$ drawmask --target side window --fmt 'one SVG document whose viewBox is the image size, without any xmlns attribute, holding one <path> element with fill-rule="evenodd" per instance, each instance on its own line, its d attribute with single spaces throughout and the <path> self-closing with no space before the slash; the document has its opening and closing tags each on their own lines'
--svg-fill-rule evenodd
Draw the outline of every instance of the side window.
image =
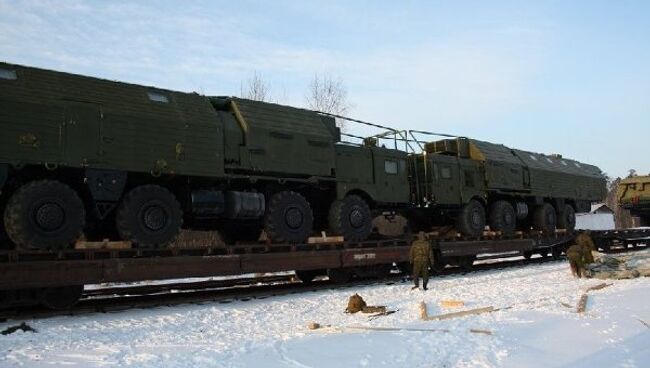
<svg viewBox="0 0 650 368">
<path fill-rule="evenodd" d="M 0 68 L 0 79 L 11 80 L 15 80 L 17 79 L 17 75 L 15 70 Z"/>
<path fill-rule="evenodd" d="M 152 101 L 156 102 L 165 103 L 169 103 L 169 98 L 165 95 L 161 93 L 157 92 L 149 91 L 147 94 L 149 99 Z"/>
<path fill-rule="evenodd" d="M 399 172 L 402 176 L 403 175 L 406 173 L 406 161 L 404 160 L 400 160 L 399 163 Z"/>
<path fill-rule="evenodd" d="M 450 179 L 452 178 L 452 174 L 451 167 L 447 166 L 443 166 L 441 169 L 441 177 L 444 179 Z"/>
<path fill-rule="evenodd" d="M 385 160 L 385 171 L 387 174 L 391 174 L 396 175 L 398 172 L 398 165 L 397 161 L 387 160 Z"/>
</svg>

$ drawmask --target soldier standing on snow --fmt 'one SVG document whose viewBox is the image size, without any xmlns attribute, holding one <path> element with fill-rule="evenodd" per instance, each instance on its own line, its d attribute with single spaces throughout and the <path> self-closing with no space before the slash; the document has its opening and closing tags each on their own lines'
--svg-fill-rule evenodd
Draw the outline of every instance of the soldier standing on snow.
<svg viewBox="0 0 650 368">
<path fill-rule="evenodd" d="M 424 232 L 420 231 L 418 234 L 417 239 L 412 244 L 410 250 L 410 262 L 412 266 L 413 273 L 413 277 L 415 285 L 412 289 L 416 289 L 419 288 L 419 278 L 423 277 L 423 289 L 427 291 L 427 287 L 429 275 L 429 268 L 433 263 L 433 253 L 430 244 L 426 239 Z"/>
<path fill-rule="evenodd" d="M 583 253 L 583 261 L 585 265 L 589 264 L 594 262 L 592 251 L 595 251 L 596 249 L 595 245 L 590 236 L 590 230 L 583 230 L 576 238 L 576 244 L 582 247 Z"/>
<path fill-rule="evenodd" d="M 567 258 L 568 258 L 573 276 L 581 278 L 584 273 L 586 265 L 595 262 L 592 253 L 595 249 L 595 245 L 590 237 L 588 229 L 578 235 L 575 240 L 575 244 L 568 248 L 566 252 Z"/>
</svg>

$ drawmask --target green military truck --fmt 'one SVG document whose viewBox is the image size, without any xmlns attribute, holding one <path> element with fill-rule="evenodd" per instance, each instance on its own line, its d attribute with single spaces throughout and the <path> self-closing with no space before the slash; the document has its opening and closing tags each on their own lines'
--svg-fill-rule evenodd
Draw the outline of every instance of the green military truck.
<svg viewBox="0 0 650 368">
<path fill-rule="evenodd" d="M 304 242 L 314 231 L 327 230 L 351 240 L 363 240 L 371 231 L 371 210 L 406 203 L 409 199 L 405 152 L 378 147 L 353 146 L 340 143 L 340 133 L 332 117 L 302 109 L 235 98 L 211 97 L 9 64 L 0 62 L 0 206 L 7 235 L 20 248 L 58 249 L 68 247 L 83 235 L 89 240 L 119 237 L 141 247 L 164 247 L 175 239 L 181 227 L 220 230 L 229 241 L 257 239 L 263 229 L 273 242 Z"/>
<path fill-rule="evenodd" d="M 629 210 L 632 215 L 640 218 L 641 222 L 640 226 L 650 226 L 650 176 L 632 176 L 621 181 L 618 186 L 617 191 L 617 199 L 620 206 L 625 209 Z"/>
<path fill-rule="evenodd" d="M 553 232 L 556 228 L 573 230 L 575 226 L 575 212 L 589 212 L 591 202 L 603 200 L 606 195 L 605 177 L 597 167 L 554 155 L 546 155 L 514 149 L 501 145 L 465 138 L 455 138 L 435 141 L 425 144 L 423 154 L 410 155 L 412 190 L 421 208 L 430 209 L 424 212 L 433 220 L 453 222 L 461 233 L 467 236 L 480 236 L 487 223 L 492 230 L 511 236 L 517 229 L 523 230 L 531 228 L 545 232 Z"/>
</svg>

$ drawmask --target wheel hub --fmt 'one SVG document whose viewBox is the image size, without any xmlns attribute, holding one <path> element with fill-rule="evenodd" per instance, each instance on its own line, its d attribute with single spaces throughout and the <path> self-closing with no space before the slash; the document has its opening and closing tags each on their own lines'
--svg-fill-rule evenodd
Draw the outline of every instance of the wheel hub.
<svg viewBox="0 0 650 368">
<path fill-rule="evenodd" d="M 552 214 L 549 210 L 549 213 L 547 215 L 547 224 L 549 225 L 553 225 L 554 223 L 553 212 Z"/>
<path fill-rule="evenodd" d="M 285 215 L 285 221 L 288 226 L 293 229 L 297 229 L 301 227 L 304 221 L 302 211 L 295 207 L 291 207 L 286 210 Z"/>
<path fill-rule="evenodd" d="M 567 216 L 567 219 L 569 223 L 573 223 L 575 220 L 575 214 L 571 213 L 570 212 Z"/>
<path fill-rule="evenodd" d="M 359 208 L 353 208 L 349 215 L 349 221 L 352 227 L 357 228 L 359 228 L 363 226 L 364 222 L 364 216 L 362 212 Z"/>
<path fill-rule="evenodd" d="M 477 228 L 481 226 L 482 222 L 482 217 L 478 211 L 473 211 L 471 216 L 471 220 L 474 227 Z"/>
<path fill-rule="evenodd" d="M 155 205 L 146 208 L 143 212 L 143 223 L 149 230 L 154 231 L 158 231 L 164 228 L 167 223 L 168 217 L 166 211 L 162 207 Z"/>
<path fill-rule="evenodd" d="M 504 216 L 504 223 L 508 225 L 512 224 L 514 219 L 511 213 L 505 213 Z"/>
<path fill-rule="evenodd" d="M 35 216 L 35 221 L 37 225 L 41 228 L 46 231 L 53 231 L 57 230 L 61 228 L 65 222 L 65 211 L 60 205 L 56 203 L 49 202 L 43 204 L 36 209 Z"/>
</svg>

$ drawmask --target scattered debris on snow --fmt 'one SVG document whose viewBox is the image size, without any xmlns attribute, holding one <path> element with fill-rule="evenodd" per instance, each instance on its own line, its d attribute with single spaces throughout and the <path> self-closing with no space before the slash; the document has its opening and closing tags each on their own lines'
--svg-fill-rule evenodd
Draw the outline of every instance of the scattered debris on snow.
<svg viewBox="0 0 650 368">
<path fill-rule="evenodd" d="M 598 253 L 595 258 L 595 262 L 586 266 L 585 276 L 589 278 L 606 279 L 629 279 L 644 276 L 650 276 L 650 250 L 644 250 L 644 251 L 614 255 Z"/>
<path fill-rule="evenodd" d="M 645 321 L 650 321 L 650 278 L 610 281 L 610 286 L 594 290 L 594 280 L 573 278 L 565 260 L 536 265 L 431 278 L 429 291 L 411 290 L 411 283 L 374 284 L 244 301 L 192 304 L 75 316 L 66 316 L 24 321 L 39 332 L 0 335 L 0 366 L 49 367 L 53 365 L 70 365 L 80 367 L 113 367 L 127 365 L 141 367 L 320 367 L 523 367 L 618 367 L 646 367 L 650 361 L 650 329 Z M 399 312 L 371 320 L 368 315 L 343 313 L 349 296 L 355 292 Z M 424 302 L 431 316 L 451 311 L 442 305 L 444 300 L 464 301 L 463 309 L 469 310 L 491 306 L 499 310 L 444 320 L 424 321 L 420 319 L 419 303 Z M 587 289 L 589 295 L 584 313 L 576 313 L 576 304 Z M 8 321 L 0 324 L 1 331 L 20 322 Z"/>
<path fill-rule="evenodd" d="M 20 325 L 9 327 L 1 331 L 0 334 L 5 335 L 9 335 L 18 331 L 29 332 L 37 332 L 35 329 L 28 325 L 24 322 L 23 321 Z"/>
</svg>

